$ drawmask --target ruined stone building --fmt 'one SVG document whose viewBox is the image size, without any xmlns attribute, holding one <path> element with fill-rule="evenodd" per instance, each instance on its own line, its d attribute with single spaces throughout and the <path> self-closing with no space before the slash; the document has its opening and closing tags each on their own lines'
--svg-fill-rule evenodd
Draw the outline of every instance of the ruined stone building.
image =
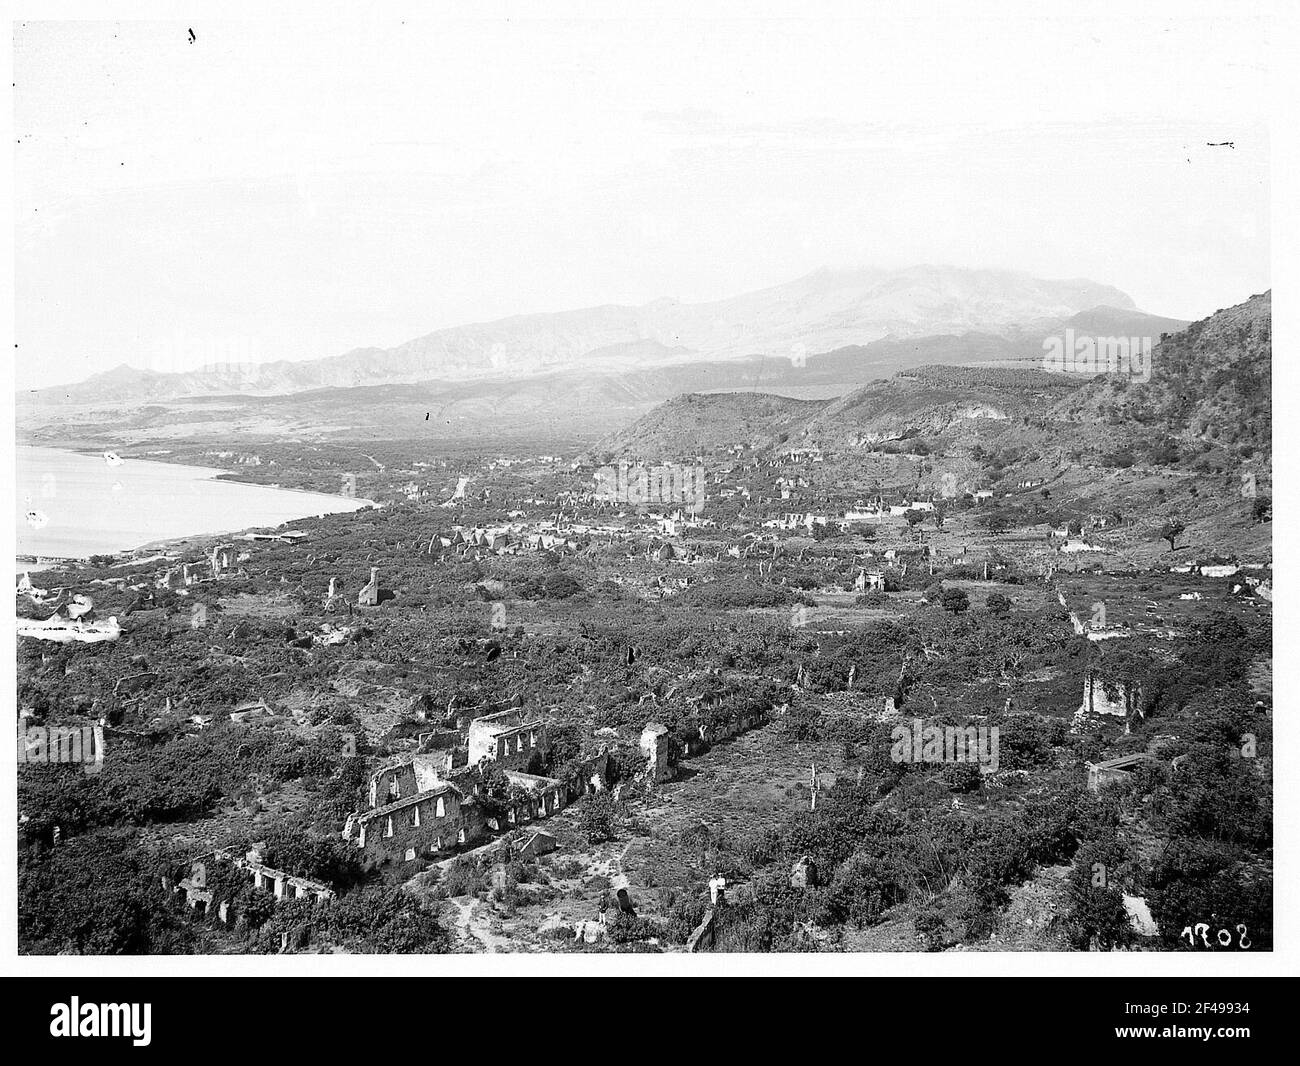
<svg viewBox="0 0 1300 1066">
<path fill-rule="evenodd" d="M 1138 753 L 1096 763 L 1086 762 L 1088 774 L 1087 787 L 1089 791 L 1095 792 L 1106 785 L 1120 783 L 1130 778 L 1134 770 L 1142 765 L 1158 762 L 1154 757 L 1146 753 Z"/>
<path fill-rule="evenodd" d="M 306 898 L 327 902 L 335 898 L 334 890 L 328 885 L 267 866 L 264 862 L 265 842 L 256 844 L 241 858 L 222 848 L 191 860 L 188 875 L 172 886 L 168 878 L 163 877 L 163 889 L 177 893 L 184 892 L 186 905 L 202 914 L 216 909 L 221 922 L 227 922 L 231 900 L 219 898 L 209 879 L 210 864 L 230 864 L 249 877 L 254 888 L 270 892 L 277 900 Z"/>
<path fill-rule="evenodd" d="M 211 575 L 214 580 L 218 580 L 235 566 L 235 551 L 230 545 L 219 545 L 212 548 L 209 559 Z"/>
<path fill-rule="evenodd" d="M 539 720 L 524 722 L 522 712 L 517 709 L 509 709 L 475 719 L 470 723 L 468 737 L 468 762 L 472 767 L 484 759 L 497 762 L 503 769 L 527 767 L 538 746 L 543 727 Z"/>
<path fill-rule="evenodd" d="M 431 791 L 446 783 L 444 776 L 440 771 L 440 758 L 435 755 L 416 755 L 387 764 L 370 775 L 368 792 L 370 808 L 382 807 L 425 791 Z"/>
<path fill-rule="evenodd" d="M 1083 691 L 1083 702 L 1077 713 L 1078 717 L 1097 715 L 1110 715 L 1127 718 L 1131 713 L 1142 714 L 1142 696 L 1141 687 L 1138 683 L 1103 677 L 1099 671 L 1091 670 L 1085 677 Z"/>
<path fill-rule="evenodd" d="M 548 817 L 565 808 L 574 797 L 603 788 L 609 753 L 604 750 L 577 763 L 564 781 L 505 769 L 508 790 L 505 796 L 487 797 L 483 787 L 483 769 L 498 762 L 490 758 L 455 769 L 452 753 L 414 754 L 386 763 L 370 775 L 366 809 L 348 816 L 342 835 L 373 861 L 413 862 L 438 857 L 461 847 L 482 843 L 493 835 Z"/>
<path fill-rule="evenodd" d="M 651 722 L 646 725 L 640 737 L 640 749 L 647 759 L 646 773 L 651 782 L 657 783 L 668 780 L 672 775 L 669 761 L 670 749 L 670 736 L 667 727 L 657 722 Z"/>
<path fill-rule="evenodd" d="M 379 580 L 378 576 L 379 572 L 378 568 L 372 567 L 369 582 L 359 591 L 357 602 L 359 606 L 375 606 L 379 605 L 380 595 Z"/>
<path fill-rule="evenodd" d="M 440 853 L 477 840 L 484 835 L 484 819 L 476 818 L 472 799 L 468 804 L 457 788 L 449 784 L 442 784 L 432 789 L 412 794 L 349 816 L 344 831 L 345 839 L 351 840 L 370 857 L 384 857 L 405 861 L 436 857 Z"/>
<path fill-rule="evenodd" d="M 504 826 L 499 819 L 488 818 L 489 827 L 495 830 L 526 823 L 555 813 L 567 804 L 567 789 L 563 783 L 556 779 L 513 771 L 506 771 L 506 778 L 510 785 L 511 797 L 507 804 Z"/>
</svg>

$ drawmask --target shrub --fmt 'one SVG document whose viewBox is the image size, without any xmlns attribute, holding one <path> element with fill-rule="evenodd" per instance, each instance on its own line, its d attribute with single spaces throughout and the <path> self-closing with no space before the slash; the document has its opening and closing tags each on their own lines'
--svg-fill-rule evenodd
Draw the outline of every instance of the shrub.
<svg viewBox="0 0 1300 1066">
<path fill-rule="evenodd" d="M 991 613 L 1001 615 L 1007 614 L 1010 610 L 1012 605 L 1010 599 L 1004 594 L 995 592 L 989 595 L 986 601 L 986 609 Z"/>
<path fill-rule="evenodd" d="M 940 603 L 944 609 L 954 614 L 964 613 L 969 607 L 969 596 L 963 589 L 945 589 L 940 598 Z"/>
<path fill-rule="evenodd" d="M 599 843 L 613 839 L 615 835 L 616 817 L 616 809 L 612 798 L 607 791 L 602 791 L 586 798 L 583 802 L 579 819 L 579 827 L 590 844 Z"/>
</svg>

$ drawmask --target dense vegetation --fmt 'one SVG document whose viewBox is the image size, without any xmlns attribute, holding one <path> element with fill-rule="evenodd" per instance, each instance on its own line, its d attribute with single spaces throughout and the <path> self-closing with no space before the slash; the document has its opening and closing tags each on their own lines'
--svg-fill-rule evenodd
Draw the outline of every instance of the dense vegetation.
<svg viewBox="0 0 1300 1066">
<path fill-rule="evenodd" d="M 1271 709 L 1259 669 L 1271 659 L 1271 621 L 1262 600 L 1209 584 L 1169 585 L 1168 556 L 1209 561 L 1228 546 L 1214 522 L 1266 544 L 1269 496 L 1239 493 L 1244 463 L 1268 476 L 1267 440 L 1225 421 L 1267 399 L 1266 328 L 1250 306 L 1163 342 L 1150 384 L 1069 384 L 985 370 L 928 368 L 829 404 L 747 402 L 726 456 L 712 456 L 705 522 L 669 539 L 647 517 L 589 495 L 592 458 L 498 463 L 472 450 L 431 458 L 412 442 L 354 447 L 267 442 L 254 478 L 330 490 L 346 472 L 383 507 L 300 522 L 304 543 L 258 542 L 223 580 L 181 589 L 155 586 L 159 563 L 96 558 L 56 579 L 94 596 L 96 615 L 119 617 L 124 638 L 101 644 L 18 642 L 18 705 L 30 725 L 105 720 L 109 755 L 96 775 L 68 766 L 24 766 L 19 775 L 21 948 L 30 952 L 413 951 L 451 946 L 429 898 L 397 888 L 397 871 L 362 866 L 339 834 L 378 759 L 413 750 L 421 733 L 461 730 L 468 718 L 519 705 L 545 718 L 545 740 L 528 770 L 563 778 L 585 754 L 607 745 L 619 796 L 587 797 L 573 814 L 576 845 L 594 850 L 642 834 L 639 731 L 652 720 L 668 727 L 674 762 L 706 757 L 713 737 L 759 721 L 802 763 L 805 744 L 840 751 L 835 784 L 739 831 L 701 820 L 669 840 L 657 925 L 622 915 L 610 928 L 613 945 L 681 944 L 699 922 L 714 873 L 740 886 L 717 925 L 721 950 L 799 950 L 842 947 L 905 925 L 908 947 L 998 946 L 1044 908 L 1053 915 L 1027 946 L 1085 949 L 1139 946 L 1126 906 L 1144 897 L 1169 949 L 1219 948 L 1221 928 L 1263 950 L 1271 943 Z M 335 887 L 334 903 L 276 902 L 242 882 L 226 884 L 233 923 L 188 912 L 159 886 L 217 845 L 238 854 L 258 841 L 273 866 Z M 903 721 L 998 728 L 1000 769 L 895 761 L 886 700 Z M 439 536 L 520 516 L 537 524 L 565 511 L 582 526 L 553 549 L 505 554 L 443 545 Z M 524 885 L 547 887 L 562 860 L 490 870 L 466 855 L 435 886 L 442 899 L 469 892 L 514 907 Z M 773 534 L 771 519 L 932 495 L 937 503 L 894 522 L 854 530 L 833 522 Z M 1062 570 L 1073 561 L 1077 611 L 1126 600 L 1130 611 L 1170 613 L 1113 641 L 1089 641 L 1064 601 Z M 1088 676 L 1138 695 L 1128 717 L 1074 718 Z M 1089 793 L 1086 763 L 1141 752 L 1153 757 L 1123 782 Z M 848 456 L 819 463 L 780 459 L 781 447 L 816 444 L 810 424 Z M 1114 538 L 1103 562 L 1057 554 L 1062 538 Z M 436 507 L 465 468 L 477 471 L 473 492 L 452 510 Z M 356 610 L 356 593 L 375 566 L 384 593 L 377 609 Z M 505 776 L 487 774 L 484 803 L 509 798 Z M 264 699 L 272 714 L 234 723 L 232 710 Z M 1007 409 L 974 417 L 963 389 Z M 711 410 L 727 402 L 695 398 L 663 414 Z M 808 887 L 791 886 L 791 867 L 806 860 L 815 873 Z M 863 439 L 882 404 L 899 423 Z M 19 614 L 44 618 L 50 611 L 20 596 Z M 861 593 L 864 570 L 880 574 L 882 588 Z M 1138 480 L 1128 501 L 1113 488 L 1129 475 Z M 971 489 L 997 485 L 997 497 L 977 503 Z M 1141 431 L 1109 433 L 1111 415 Z M 341 600 L 324 602 L 332 577 Z M 1230 353 L 1212 372 L 1210 352 Z"/>
</svg>

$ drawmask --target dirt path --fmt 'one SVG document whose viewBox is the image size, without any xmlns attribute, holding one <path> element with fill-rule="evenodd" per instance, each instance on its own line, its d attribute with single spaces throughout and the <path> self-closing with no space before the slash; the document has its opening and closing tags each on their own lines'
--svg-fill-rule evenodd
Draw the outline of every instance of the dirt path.
<svg viewBox="0 0 1300 1066">
<path fill-rule="evenodd" d="M 473 895 L 447 899 L 445 903 L 456 911 L 456 918 L 452 927 L 458 940 L 475 951 L 482 950 L 490 952 L 511 950 L 509 939 L 491 932 L 490 919 L 475 914 L 475 905 L 479 902 Z M 427 898 L 431 897 L 429 888 L 422 872 L 402 885 L 408 892 Z M 456 857 L 433 865 L 443 868 Z"/>
<path fill-rule="evenodd" d="M 475 899 L 469 897 L 464 900 L 454 899 L 448 901 L 458 912 L 454 927 L 457 935 L 462 941 L 478 942 L 486 952 L 492 953 L 511 950 L 510 941 L 506 938 L 492 933 L 488 921 L 475 915 Z"/>
<path fill-rule="evenodd" d="M 613 860 L 613 865 L 617 871 L 616 876 L 620 877 L 626 880 L 626 875 L 623 869 L 623 861 L 629 851 L 636 842 L 636 838 L 630 840 Z"/>
</svg>

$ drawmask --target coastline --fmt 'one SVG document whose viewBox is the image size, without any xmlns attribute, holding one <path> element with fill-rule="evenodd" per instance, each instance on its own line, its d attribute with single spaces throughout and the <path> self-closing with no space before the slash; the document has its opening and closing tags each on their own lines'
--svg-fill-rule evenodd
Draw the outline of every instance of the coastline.
<svg viewBox="0 0 1300 1066">
<path fill-rule="evenodd" d="M 124 462 L 156 464 L 191 473 L 193 484 L 215 483 L 268 493 L 315 497 L 323 503 L 327 501 L 347 501 L 348 506 L 317 511 L 274 522 L 254 522 L 220 530 L 203 530 L 160 537 L 149 537 L 122 547 L 73 553 L 65 551 L 51 552 L 47 555 L 15 549 L 15 571 L 37 573 L 72 565 L 83 565 L 94 555 L 112 555 L 122 562 L 141 552 L 180 551 L 234 538 L 247 533 L 288 528 L 296 522 L 336 513 L 346 513 L 379 506 L 374 500 L 302 489 L 273 486 L 238 479 L 238 472 L 160 458 L 128 458 Z M 66 447 L 18 442 L 15 449 L 43 449 L 93 461 L 112 449 Z M 48 563 L 25 560 L 46 559 L 55 560 Z"/>
<path fill-rule="evenodd" d="M 241 480 L 239 472 L 220 468 L 200 466 L 166 457 L 158 458 L 127 457 L 125 462 L 149 462 L 211 472 L 206 480 L 210 480 L 285 493 L 293 493 L 341 499 L 355 499 L 365 506 L 379 506 L 376 502 L 368 498 L 343 496 L 336 493 L 319 492 L 315 490 L 267 485 L 260 482 Z M 54 445 L 17 441 L 16 447 L 38 447 L 96 458 L 103 455 L 103 451 L 81 447 L 62 448 Z"/>
</svg>

